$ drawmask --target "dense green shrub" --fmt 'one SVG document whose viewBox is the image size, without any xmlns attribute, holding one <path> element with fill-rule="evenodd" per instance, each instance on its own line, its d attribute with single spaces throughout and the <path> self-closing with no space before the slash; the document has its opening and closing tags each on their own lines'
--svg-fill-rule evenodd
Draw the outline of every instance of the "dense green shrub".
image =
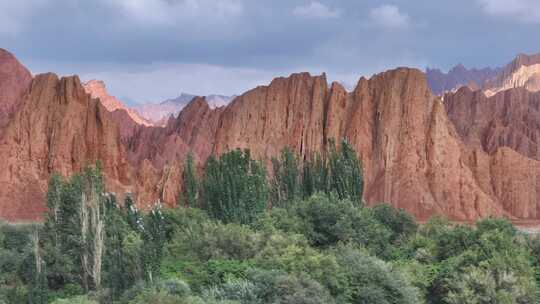
<svg viewBox="0 0 540 304">
<path fill-rule="evenodd" d="M 234 300 L 244 304 L 280 303 L 287 304 L 330 304 L 335 302 L 326 289 L 317 282 L 305 275 L 294 276 L 284 272 L 274 271 L 268 271 L 253 269 L 248 275 L 247 280 L 239 280 L 229 281 L 219 286 L 215 286 L 207 290 L 205 293 L 206 298 L 222 300 Z"/>
<path fill-rule="evenodd" d="M 58 299 L 51 303 L 54 304 L 98 304 L 98 302 L 90 299 L 88 297 L 84 296 L 77 296 L 77 297 L 62 299 Z"/>
<path fill-rule="evenodd" d="M 138 211 L 130 194 L 120 204 L 112 194 L 108 194 L 99 167 L 86 169 L 80 174 L 66 179 L 54 174 L 51 178 L 47 198 L 49 210 L 43 225 L 14 225 L 0 222 L 0 303 L 123 303 L 239 304 L 248 303 L 344 303 L 401 303 L 451 304 L 458 303 L 534 303 L 540 296 L 540 238 L 522 234 L 506 220 L 485 218 L 474 225 L 458 225 L 437 217 L 419 226 L 402 210 L 383 203 L 367 209 L 361 202 L 362 188 L 361 165 L 347 142 L 342 142 L 339 151 L 331 142 L 323 155 L 300 161 L 288 149 L 273 162 L 274 176 L 267 182 L 263 165 L 251 159 L 249 152 L 233 151 L 208 161 L 206 173 L 200 182 L 196 175 L 193 160 L 187 159 L 184 180 L 187 193 L 181 193 L 189 206 L 202 205 L 202 209 L 189 208 L 162 209 L 158 201 L 150 210 Z"/>
<path fill-rule="evenodd" d="M 337 247 L 334 251 L 338 262 L 341 266 L 347 278 L 348 287 L 345 290 L 345 292 L 338 296 L 343 300 L 352 303 L 384 303 L 407 304 L 420 303 L 422 298 L 419 290 L 413 286 L 406 276 L 401 273 L 399 269 L 351 245 Z"/>
</svg>

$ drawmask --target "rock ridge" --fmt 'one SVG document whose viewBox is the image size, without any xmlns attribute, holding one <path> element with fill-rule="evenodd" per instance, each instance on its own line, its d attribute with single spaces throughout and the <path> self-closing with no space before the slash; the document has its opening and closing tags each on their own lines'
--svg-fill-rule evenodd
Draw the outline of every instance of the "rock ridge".
<svg viewBox="0 0 540 304">
<path fill-rule="evenodd" d="M 53 74 L 37 75 L 21 100 L 19 108 L 6 126 L 0 147 L 0 158 L 5 160 L 0 166 L 0 200 L 7 203 L 0 205 L 0 217 L 11 219 L 38 219 L 44 209 L 44 197 L 48 178 L 53 171 L 68 176 L 100 159 L 111 192 L 132 192 L 142 209 L 159 200 L 170 206 L 176 205 L 182 179 L 183 161 L 191 151 L 201 171 L 207 157 L 238 148 L 251 150 L 252 156 L 267 163 L 285 147 L 290 147 L 302 161 L 324 151 L 329 139 L 345 138 L 353 145 L 362 161 L 366 186 L 364 198 L 368 205 L 386 202 L 405 209 L 421 221 L 438 214 L 457 220 L 471 220 L 488 216 L 503 216 L 513 219 L 539 219 L 537 199 L 540 195 L 540 168 L 532 147 L 536 142 L 536 133 L 523 128 L 534 123 L 538 109 L 537 96 L 524 90 L 497 94 L 493 100 L 465 88 L 442 100 L 431 93 L 425 74 L 417 69 L 399 68 L 359 80 L 353 91 L 349 92 L 337 82 L 327 84 L 326 75 L 313 76 L 308 73 L 299 73 L 274 79 L 269 85 L 255 88 L 237 97 L 225 107 L 212 108 L 203 96 L 195 98 L 174 118 L 170 118 L 165 127 L 139 126 L 126 136 L 122 131 L 122 123 L 97 100 L 87 94 L 77 76 L 60 78 Z M 495 103 L 492 113 L 483 109 L 487 103 Z M 498 130 L 491 136 L 483 136 L 489 129 Z M 124 120 L 133 122 L 127 114 Z"/>
</svg>

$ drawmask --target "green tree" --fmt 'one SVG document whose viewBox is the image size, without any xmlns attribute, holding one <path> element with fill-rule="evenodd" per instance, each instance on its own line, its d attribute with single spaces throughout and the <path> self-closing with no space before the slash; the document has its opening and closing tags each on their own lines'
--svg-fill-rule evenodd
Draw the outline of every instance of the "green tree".
<svg viewBox="0 0 540 304">
<path fill-rule="evenodd" d="M 340 145 L 340 149 L 337 148 L 334 140 L 329 140 L 323 157 L 317 154 L 313 156 L 312 160 L 305 160 L 303 166 L 302 183 L 303 197 L 307 198 L 318 192 L 333 193 L 340 199 L 348 199 L 360 205 L 362 201 L 363 187 L 362 167 L 355 151 L 344 138 Z"/>
<path fill-rule="evenodd" d="M 199 183 L 196 174 L 196 170 L 194 166 L 193 156 L 191 152 L 189 152 L 186 159 L 184 166 L 183 177 L 183 192 L 180 197 L 184 197 L 183 205 L 187 207 L 198 207 L 199 191 Z"/>
<path fill-rule="evenodd" d="M 388 228 L 392 231 L 392 241 L 393 241 L 413 235 L 417 231 L 417 226 L 413 217 L 406 213 L 403 209 L 399 209 L 399 210 L 388 204 L 378 204 L 370 209 L 371 212 L 375 219 Z"/>
<path fill-rule="evenodd" d="M 105 225 L 106 229 L 105 242 L 105 250 L 103 262 L 105 286 L 110 288 L 112 300 L 117 300 L 123 291 L 128 288 L 131 281 L 129 276 L 130 270 L 128 266 L 124 249 L 125 238 L 130 230 L 125 213 L 119 207 L 117 203 L 116 198 L 113 194 L 106 194 L 106 208 Z"/>
<path fill-rule="evenodd" d="M 95 168 L 86 167 L 82 174 L 73 176 L 69 181 L 65 182 L 57 175 L 53 175 L 49 184 L 50 186 L 47 196 L 47 203 L 49 210 L 44 224 L 43 241 L 45 268 L 47 272 L 47 279 L 49 287 L 53 289 L 60 289 L 69 282 L 78 282 L 87 290 L 100 288 L 102 275 L 101 270 L 104 251 L 105 229 L 105 209 L 104 185 L 99 162 Z"/>
<path fill-rule="evenodd" d="M 51 304 L 98 304 L 98 302 L 90 299 L 86 296 L 77 296 L 77 297 L 62 299 L 58 299 L 52 302 Z"/>
<path fill-rule="evenodd" d="M 337 194 L 340 199 L 348 199 L 359 204 L 362 202 L 363 188 L 362 167 L 354 149 L 353 149 L 344 138 L 341 142 L 340 150 L 338 151 L 333 140 L 330 140 L 329 145 L 330 146 L 328 159 L 329 167 L 329 191 Z"/>
<path fill-rule="evenodd" d="M 535 282 L 527 279 L 519 274 L 511 272 L 499 272 L 479 267 L 470 267 L 461 272 L 456 274 L 453 278 L 448 281 L 448 287 L 450 290 L 445 298 L 448 304 L 487 304 L 496 303 L 503 304 L 526 303 L 534 303 L 535 299 Z"/>
<path fill-rule="evenodd" d="M 271 185 L 272 185 L 272 207 L 285 207 L 289 205 L 291 201 L 299 198 L 301 194 L 300 179 L 300 171 L 297 158 L 289 147 L 282 150 L 280 159 L 274 158 L 272 159 L 273 173 Z"/>
<path fill-rule="evenodd" d="M 303 197 L 308 198 L 315 194 L 319 192 L 328 192 L 328 180 L 329 170 L 327 160 L 317 153 L 313 157 L 313 159 L 304 161 L 303 168 L 302 183 Z"/>
<path fill-rule="evenodd" d="M 202 185 L 203 191 L 203 208 L 206 209 L 211 216 L 226 223 L 234 222 L 244 224 L 252 223 L 265 209 L 268 201 L 268 189 L 265 170 L 262 164 L 252 159 L 248 150 L 243 152 L 239 150 L 235 150 L 224 154 L 218 159 L 210 157 L 206 166 L 206 170 Z"/>
<path fill-rule="evenodd" d="M 327 290 L 322 285 L 305 274 L 293 275 L 280 271 L 269 271 L 257 269 L 253 269 L 248 274 L 247 279 L 241 280 L 230 280 L 219 286 L 215 286 L 209 289 L 205 293 L 205 299 L 230 300 L 235 300 L 242 304 L 255 304 L 272 303 L 295 304 L 317 304 L 321 303 L 330 304 L 335 302 Z"/>
<path fill-rule="evenodd" d="M 400 304 L 412 304 L 421 303 L 421 293 L 407 278 L 399 269 L 362 251 L 353 246 L 339 246 L 335 250 L 338 262 L 347 278 L 348 286 L 345 291 L 340 296 L 342 301 L 349 303 L 377 303 Z"/>
<path fill-rule="evenodd" d="M 142 239 L 144 243 L 143 258 L 146 276 L 148 281 L 152 284 L 159 276 L 160 272 L 160 268 L 164 253 L 165 245 L 167 241 L 166 236 L 166 224 L 162 211 L 162 207 L 160 202 L 158 202 L 147 215 L 144 216 L 144 225 L 142 231 Z"/>
</svg>

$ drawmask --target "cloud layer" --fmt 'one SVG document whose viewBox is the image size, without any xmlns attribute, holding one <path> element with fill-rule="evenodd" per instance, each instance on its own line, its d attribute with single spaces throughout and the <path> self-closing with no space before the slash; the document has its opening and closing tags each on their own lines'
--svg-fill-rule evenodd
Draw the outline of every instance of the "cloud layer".
<svg viewBox="0 0 540 304">
<path fill-rule="evenodd" d="M 84 79 L 103 78 L 114 95 L 137 100 L 156 100 L 173 97 L 183 91 L 201 94 L 238 94 L 255 85 L 266 83 L 276 76 L 283 76 L 295 71 L 326 72 L 332 80 L 341 80 L 353 86 L 359 77 L 400 66 L 449 68 L 458 63 L 477 67 L 502 65 L 518 53 L 540 52 L 540 39 L 537 28 L 540 12 L 537 0 L 475 0 L 421 1 L 399 0 L 386 1 L 372 0 L 275 0 L 271 1 L 229 0 L 26 0 L 22 1 L 0 1 L 0 46 L 13 52 L 35 73 L 50 71 L 66 74 L 77 73 Z"/>
<path fill-rule="evenodd" d="M 409 24 L 409 16 L 406 14 L 401 12 L 397 6 L 393 5 L 381 5 L 370 10 L 370 19 L 376 24 L 386 29 L 395 29 L 406 28 Z"/>
<path fill-rule="evenodd" d="M 510 17 L 519 22 L 540 23 L 540 1 L 534 0 L 479 0 L 479 2 L 482 6 L 486 13 L 496 16 Z"/>
<path fill-rule="evenodd" d="M 310 18 L 319 18 L 321 19 L 336 18 L 340 16 L 340 12 L 325 5 L 317 1 L 313 1 L 308 4 L 300 6 L 298 6 L 293 10 L 293 14 L 301 17 Z"/>
</svg>

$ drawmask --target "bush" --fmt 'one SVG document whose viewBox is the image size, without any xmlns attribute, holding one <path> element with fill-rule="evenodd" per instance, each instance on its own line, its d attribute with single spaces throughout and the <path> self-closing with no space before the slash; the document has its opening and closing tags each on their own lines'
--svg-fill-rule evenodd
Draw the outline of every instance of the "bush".
<svg viewBox="0 0 540 304">
<path fill-rule="evenodd" d="M 499 272 L 479 267 L 468 267 L 462 272 L 456 273 L 448 282 L 448 287 L 449 291 L 445 299 L 450 304 L 496 303 L 534 303 L 535 299 L 536 289 L 535 282 L 518 273 L 510 272 Z"/>
<path fill-rule="evenodd" d="M 173 278 L 174 279 L 168 279 L 164 280 L 159 283 L 159 289 L 166 291 L 169 294 L 181 297 L 186 297 L 190 295 L 191 294 L 191 290 L 188 284 L 182 280 Z"/>
<path fill-rule="evenodd" d="M 86 296 L 78 296 L 78 297 L 62 299 L 58 299 L 52 302 L 51 304 L 98 304 L 98 302 L 90 299 Z"/>
<path fill-rule="evenodd" d="M 215 286 L 209 289 L 204 292 L 204 297 L 209 299 L 222 301 L 231 300 L 237 301 L 242 304 L 264 304 L 263 300 L 259 296 L 260 291 L 257 290 L 256 286 L 252 283 L 248 281 L 244 280 L 230 280 L 219 286 Z"/>
<path fill-rule="evenodd" d="M 395 241 L 412 235 L 417 231 L 417 226 L 413 218 L 402 209 L 396 209 L 388 204 L 378 204 L 370 209 L 375 219 L 392 231 L 391 241 Z"/>
<path fill-rule="evenodd" d="M 420 303 L 422 298 L 418 289 L 411 284 L 406 277 L 399 269 L 352 246 L 338 246 L 335 250 L 335 254 L 343 272 L 346 274 L 348 286 L 346 290 L 343 294 L 339 295 L 342 301 L 347 301 L 353 303 L 377 303 L 400 304 L 413 304 Z"/>
<path fill-rule="evenodd" d="M 271 303 L 294 304 L 329 304 L 334 303 L 333 299 L 325 288 L 317 282 L 305 275 L 292 275 L 278 271 L 269 271 L 254 269 L 249 272 L 247 280 L 231 281 L 219 286 L 210 289 L 205 293 L 207 298 L 222 300 L 236 300 L 240 303 L 244 304 Z"/>
<path fill-rule="evenodd" d="M 177 233 L 173 236 L 168 249 L 171 257 L 179 259 L 186 259 L 206 261 L 213 259 L 219 259 L 223 260 L 230 259 L 245 260 L 255 256 L 260 249 L 260 235 L 247 227 L 234 224 L 225 225 L 211 221 L 193 224 L 192 226 L 179 228 Z"/>
<path fill-rule="evenodd" d="M 304 235 L 312 246 L 326 248 L 335 245 L 340 242 L 352 242 L 366 247 L 375 254 L 382 254 L 389 250 L 392 232 L 377 220 L 368 209 L 359 207 L 349 200 L 340 200 L 334 197 L 319 193 L 306 200 L 296 202 L 288 212 L 279 210 L 270 212 L 271 219 L 265 219 L 257 224 L 263 226 L 273 225 L 278 229 L 285 231 Z"/>
</svg>

